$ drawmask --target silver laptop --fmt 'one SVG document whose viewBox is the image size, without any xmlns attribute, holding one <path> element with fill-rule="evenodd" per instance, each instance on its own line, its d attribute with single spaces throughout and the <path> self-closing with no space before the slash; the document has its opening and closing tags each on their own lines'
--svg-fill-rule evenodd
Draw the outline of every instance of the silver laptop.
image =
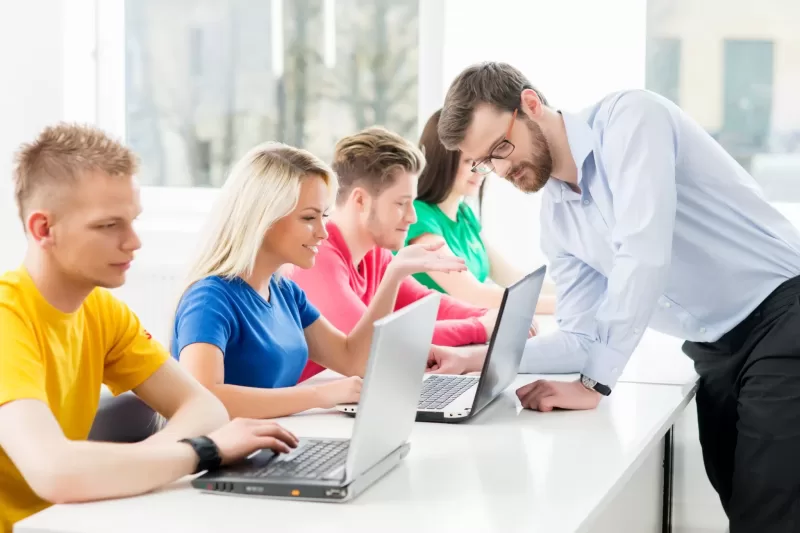
<svg viewBox="0 0 800 533">
<path fill-rule="evenodd" d="M 277 454 L 264 449 L 242 462 L 207 473 L 191 481 L 194 488 L 206 491 L 252 495 L 301 500 L 342 502 L 351 500 L 399 464 L 410 450 L 408 439 L 413 425 L 441 295 L 434 293 L 376 322 L 360 403 L 362 407 L 356 418 L 351 439 L 301 438 L 299 446 L 289 454 Z"/>
<path fill-rule="evenodd" d="M 545 277 L 546 266 L 542 266 L 505 290 L 498 314 L 497 323 L 491 338 L 483 368 L 480 376 L 425 374 L 418 406 L 416 421 L 457 423 L 468 420 L 476 415 L 504 391 L 516 378 L 526 342 Z M 344 404 L 336 407 L 341 411 L 351 414 L 358 413 L 359 405 Z"/>
</svg>

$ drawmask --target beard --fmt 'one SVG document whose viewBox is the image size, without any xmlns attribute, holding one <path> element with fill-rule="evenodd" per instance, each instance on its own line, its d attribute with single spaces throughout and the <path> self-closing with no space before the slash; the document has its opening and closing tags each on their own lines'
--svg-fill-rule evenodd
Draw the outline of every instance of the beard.
<svg viewBox="0 0 800 533">
<path fill-rule="evenodd" d="M 521 191 L 528 193 L 535 193 L 543 188 L 551 176 L 553 165 L 552 157 L 548 142 L 539 125 L 533 121 L 526 118 L 525 122 L 530 132 L 532 140 L 531 153 L 531 159 L 522 161 L 510 169 L 506 175 L 506 179 Z"/>
<path fill-rule="evenodd" d="M 400 233 L 392 230 L 386 230 L 374 206 L 373 206 L 368 217 L 367 228 L 375 243 L 378 247 L 396 251 L 402 248 L 404 244 L 404 239 Z"/>
</svg>

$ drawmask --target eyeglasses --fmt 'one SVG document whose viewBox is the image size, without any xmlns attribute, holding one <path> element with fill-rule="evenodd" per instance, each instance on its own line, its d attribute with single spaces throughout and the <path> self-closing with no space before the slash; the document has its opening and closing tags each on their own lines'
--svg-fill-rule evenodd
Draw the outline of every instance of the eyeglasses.
<svg viewBox="0 0 800 533">
<path fill-rule="evenodd" d="M 492 149 L 489 156 L 479 161 L 472 166 L 471 172 L 483 175 L 489 174 L 495 170 L 493 160 L 501 160 L 506 158 L 512 154 L 516 146 L 508 140 L 516 118 L 518 109 L 515 109 L 503 140 Z"/>
</svg>

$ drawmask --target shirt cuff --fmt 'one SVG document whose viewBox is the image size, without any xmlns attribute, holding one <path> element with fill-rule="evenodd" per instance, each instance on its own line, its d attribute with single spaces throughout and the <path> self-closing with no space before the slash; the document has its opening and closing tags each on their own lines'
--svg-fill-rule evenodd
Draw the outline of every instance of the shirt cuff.
<svg viewBox="0 0 800 533">
<path fill-rule="evenodd" d="M 616 384 L 624 368 L 628 358 L 627 355 L 616 351 L 604 345 L 596 344 L 591 347 L 591 354 L 581 373 L 600 384 L 613 388 Z"/>
</svg>

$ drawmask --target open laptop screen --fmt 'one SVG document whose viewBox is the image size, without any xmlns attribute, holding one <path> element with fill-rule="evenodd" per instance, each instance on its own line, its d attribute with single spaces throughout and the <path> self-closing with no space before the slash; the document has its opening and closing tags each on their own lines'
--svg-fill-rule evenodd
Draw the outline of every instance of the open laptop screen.
<svg viewBox="0 0 800 533">
<path fill-rule="evenodd" d="M 482 376 L 474 401 L 472 412 L 476 413 L 483 408 L 510 385 L 516 377 L 545 276 L 546 267 L 542 266 L 507 289 L 498 315 L 497 324 L 489 346 Z"/>
</svg>

